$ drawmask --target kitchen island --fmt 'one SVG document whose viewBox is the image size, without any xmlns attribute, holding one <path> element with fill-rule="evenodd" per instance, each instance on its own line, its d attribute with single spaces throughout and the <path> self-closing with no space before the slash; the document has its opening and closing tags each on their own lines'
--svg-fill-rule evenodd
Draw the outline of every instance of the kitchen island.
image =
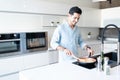
<svg viewBox="0 0 120 80">
<path fill-rule="evenodd" d="M 19 72 L 19 80 L 120 80 L 120 66 L 115 67 L 111 68 L 110 69 L 110 73 L 111 71 L 110 75 L 106 75 L 104 74 L 106 73 L 97 71 L 97 68 L 89 69 L 73 64 L 74 63 L 71 63 L 75 61 L 67 61 L 69 62 L 65 62 L 53 64 L 49 65 L 36 68 L 26 70 Z"/>
</svg>

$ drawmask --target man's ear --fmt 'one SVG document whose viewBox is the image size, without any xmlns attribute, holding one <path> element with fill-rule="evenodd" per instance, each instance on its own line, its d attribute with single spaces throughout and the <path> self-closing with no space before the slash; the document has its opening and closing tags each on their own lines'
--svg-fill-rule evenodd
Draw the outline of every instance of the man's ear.
<svg viewBox="0 0 120 80">
<path fill-rule="evenodd" d="M 70 17 L 72 15 L 68 13 L 67 16 Z"/>
</svg>

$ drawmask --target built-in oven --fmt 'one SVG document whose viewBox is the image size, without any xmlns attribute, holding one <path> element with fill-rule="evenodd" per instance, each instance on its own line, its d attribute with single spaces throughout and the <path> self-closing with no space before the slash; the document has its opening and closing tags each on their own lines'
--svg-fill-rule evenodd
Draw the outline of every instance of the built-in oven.
<svg viewBox="0 0 120 80">
<path fill-rule="evenodd" d="M 35 32 L 33 33 L 26 33 L 26 46 L 27 50 L 31 51 L 38 50 L 47 50 L 48 46 L 48 45 L 47 41 L 48 43 L 47 39 L 48 41 L 47 32 Z"/>
<path fill-rule="evenodd" d="M 0 54 L 7 53 L 16 52 L 20 51 L 20 34 L 16 33 L 11 33 L 7 34 L 0 34 Z"/>
<path fill-rule="evenodd" d="M 48 33 L 46 32 L 26 32 L 28 33 L 24 32 L 20 32 L 22 33 L 12 33 L 0 34 L 0 56 L 4 56 L 11 55 L 21 54 L 22 52 L 22 54 L 30 52 L 40 51 L 47 50 L 48 48 Z"/>
</svg>

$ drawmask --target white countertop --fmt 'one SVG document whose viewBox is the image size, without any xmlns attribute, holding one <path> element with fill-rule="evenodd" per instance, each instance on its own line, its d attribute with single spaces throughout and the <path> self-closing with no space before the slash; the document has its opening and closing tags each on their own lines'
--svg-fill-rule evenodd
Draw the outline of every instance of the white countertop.
<svg viewBox="0 0 120 80">
<path fill-rule="evenodd" d="M 26 70 L 19 72 L 19 77 L 20 79 L 18 80 L 120 80 L 120 66 L 115 67 L 110 69 L 111 73 L 110 75 L 105 75 L 104 72 L 98 72 L 96 68 L 92 69 L 88 69 L 72 64 L 71 60 L 70 62 L 68 62 L 58 63 L 46 66 L 35 68 L 27 70 Z"/>
</svg>

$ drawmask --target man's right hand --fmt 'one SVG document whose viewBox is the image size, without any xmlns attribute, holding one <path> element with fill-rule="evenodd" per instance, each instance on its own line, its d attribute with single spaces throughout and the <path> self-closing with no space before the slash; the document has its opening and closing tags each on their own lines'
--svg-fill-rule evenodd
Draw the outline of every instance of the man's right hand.
<svg viewBox="0 0 120 80">
<path fill-rule="evenodd" d="M 65 48 L 64 51 L 66 54 L 71 56 L 73 53 L 69 50 Z"/>
<path fill-rule="evenodd" d="M 57 49 L 58 50 L 64 51 L 66 54 L 71 56 L 73 53 L 68 49 L 61 46 L 58 46 Z"/>
</svg>

